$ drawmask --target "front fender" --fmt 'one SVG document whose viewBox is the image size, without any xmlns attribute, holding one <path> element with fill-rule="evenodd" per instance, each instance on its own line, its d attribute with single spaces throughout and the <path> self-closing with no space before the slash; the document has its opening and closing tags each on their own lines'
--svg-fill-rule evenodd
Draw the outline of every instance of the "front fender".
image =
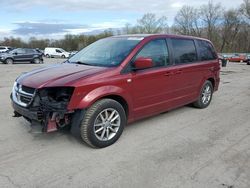
<svg viewBox="0 0 250 188">
<path fill-rule="evenodd" d="M 69 109 L 84 109 L 89 107 L 99 99 L 113 95 L 119 96 L 123 98 L 127 103 L 129 107 L 129 109 L 131 108 L 129 104 L 131 104 L 131 98 L 128 93 L 128 92 L 121 88 L 117 86 L 107 85 L 109 86 L 102 86 L 95 89 L 84 95 L 84 96 L 81 100 L 73 102 L 70 104 L 69 105 Z M 73 95 L 72 97 L 74 97 Z"/>
</svg>

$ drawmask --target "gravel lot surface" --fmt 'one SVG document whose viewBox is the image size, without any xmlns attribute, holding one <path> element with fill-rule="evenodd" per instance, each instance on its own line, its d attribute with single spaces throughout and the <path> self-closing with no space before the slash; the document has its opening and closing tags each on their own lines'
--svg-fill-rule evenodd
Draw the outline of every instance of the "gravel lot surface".
<svg viewBox="0 0 250 188">
<path fill-rule="evenodd" d="M 78 141 L 68 132 L 58 132 L 47 134 L 42 134 L 32 130 L 28 122 L 22 118 L 12 118 L 13 111 L 11 107 L 9 97 L 15 78 L 20 74 L 45 65 L 63 61 L 60 59 L 45 59 L 45 64 L 22 64 L 6 65 L 0 64 L 0 130 L 0 187 L 61 187 L 143 187 L 170 187 L 225 188 L 250 188 L 250 66 L 239 63 L 231 63 L 221 70 L 221 81 L 219 91 L 214 94 L 213 100 L 209 107 L 202 110 L 187 106 L 140 121 L 127 126 L 118 142 L 111 146 L 103 149 L 93 149 Z"/>
</svg>

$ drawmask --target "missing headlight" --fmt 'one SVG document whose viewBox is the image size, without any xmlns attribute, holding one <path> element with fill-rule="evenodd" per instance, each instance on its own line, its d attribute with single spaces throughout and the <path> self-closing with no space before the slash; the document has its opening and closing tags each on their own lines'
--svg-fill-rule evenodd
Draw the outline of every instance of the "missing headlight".
<svg viewBox="0 0 250 188">
<path fill-rule="evenodd" d="M 55 87 L 53 88 L 45 88 L 40 90 L 39 93 L 41 98 L 48 98 L 49 101 L 54 102 L 54 101 L 59 102 L 67 102 L 69 101 L 74 90 L 74 88 L 72 87 Z"/>
<path fill-rule="evenodd" d="M 69 112 L 67 109 L 68 104 L 73 93 L 74 89 L 73 87 L 55 87 L 51 88 L 44 88 L 39 90 L 37 98 L 35 98 L 34 103 L 34 105 L 38 105 L 43 117 L 42 120 L 44 127 L 45 132 L 50 132 L 55 130 L 59 127 L 61 128 L 68 125 L 70 123 L 71 115 L 74 112 Z"/>
<path fill-rule="evenodd" d="M 68 102 L 69 102 L 74 90 L 74 88 L 72 87 L 55 87 L 53 88 L 44 88 L 39 90 L 38 94 L 40 98 L 39 104 L 42 111 L 49 111 L 47 112 L 54 111 L 66 111 L 67 109 Z"/>
</svg>

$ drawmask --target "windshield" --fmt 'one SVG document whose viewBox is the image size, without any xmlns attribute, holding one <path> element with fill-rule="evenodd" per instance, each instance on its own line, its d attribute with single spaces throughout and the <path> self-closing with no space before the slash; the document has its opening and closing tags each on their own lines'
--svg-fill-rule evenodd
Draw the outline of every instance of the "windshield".
<svg viewBox="0 0 250 188">
<path fill-rule="evenodd" d="M 69 62 L 74 63 L 85 64 L 93 66 L 102 66 L 109 67 L 118 66 L 128 55 L 131 51 L 142 39 L 143 38 L 133 37 L 122 37 L 120 38 L 107 38 L 99 40 L 86 47 L 69 59 Z"/>
</svg>

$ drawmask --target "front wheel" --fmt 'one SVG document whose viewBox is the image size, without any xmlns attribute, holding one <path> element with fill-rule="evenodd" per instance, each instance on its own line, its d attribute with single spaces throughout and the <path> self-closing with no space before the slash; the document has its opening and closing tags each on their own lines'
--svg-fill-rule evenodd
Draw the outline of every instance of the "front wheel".
<svg viewBox="0 0 250 188">
<path fill-rule="evenodd" d="M 13 64 L 14 61 L 12 60 L 14 59 L 8 58 L 5 60 L 5 64 Z"/>
<path fill-rule="evenodd" d="M 34 58 L 32 62 L 36 64 L 42 63 L 40 62 L 42 61 L 38 58 Z"/>
<path fill-rule="evenodd" d="M 80 126 L 80 131 L 81 137 L 86 143 L 92 147 L 102 148 L 110 145 L 114 143 L 118 140 L 122 133 L 127 121 L 126 114 L 122 105 L 118 102 L 114 100 L 110 99 L 102 99 L 93 104 L 86 112 L 83 120 Z"/>
<path fill-rule="evenodd" d="M 194 106 L 198 108 L 206 108 L 210 103 L 212 99 L 213 91 L 213 86 L 211 82 L 212 81 L 207 80 L 203 85 L 201 90 L 200 93 L 198 100 L 195 103 L 194 101 Z"/>
</svg>

